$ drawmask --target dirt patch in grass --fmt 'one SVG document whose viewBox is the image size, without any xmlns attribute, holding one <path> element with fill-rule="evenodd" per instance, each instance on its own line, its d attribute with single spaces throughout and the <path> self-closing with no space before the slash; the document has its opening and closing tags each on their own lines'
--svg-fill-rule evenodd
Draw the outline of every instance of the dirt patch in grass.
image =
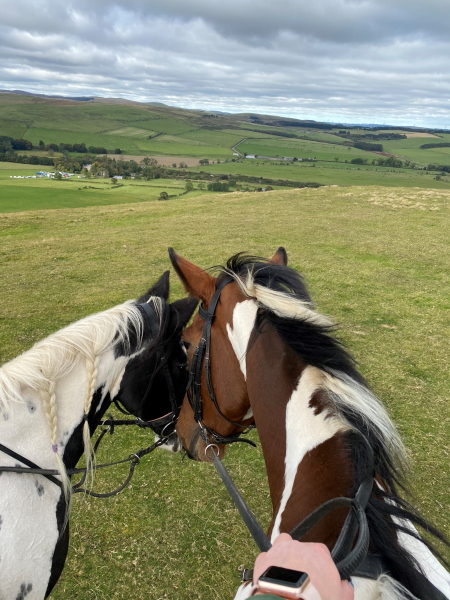
<svg viewBox="0 0 450 600">
<path fill-rule="evenodd" d="M 413 133 L 405 133 L 406 137 L 409 138 L 436 138 L 440 137 L 430 133 L 415 132 L 411 132 Z"/>
<path fill-rule="evenodd" d="M 188 167 L 197 166 L 199 165 L 199 159 L 190 157 L 170 156 L 151 156 L 150 158 L 156 159 L 158 163 L 163 166 L 171 166 L 175 163 L 178 167 L 181 162 L 185 163 Z M 127 160 L 125 161 L 133 160 L 138 163 L 142 162 L 145 156 L 139 155 L 111 154 L 106 155 L 110 158 L 118 160 Z"/>
</svg>

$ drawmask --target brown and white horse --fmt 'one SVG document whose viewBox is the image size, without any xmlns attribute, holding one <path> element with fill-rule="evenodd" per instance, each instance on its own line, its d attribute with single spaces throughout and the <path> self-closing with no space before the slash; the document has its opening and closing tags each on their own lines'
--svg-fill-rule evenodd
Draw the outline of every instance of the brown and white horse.
<svg viewBox="0 0 450 600">
<path fill-rule="evenodd" d="M 200 423 L 196 422 L 191 405 L 185 397 L 177 425 L 179 438 L 191 458 L 204 461 L 206 444 L 200 425 L 223 436 L 235 435 L 243 431 L 240 426 L 256 422 L 266 466 L 273 510 L 273 516 L 269 531 L 272 540 L 281 532 L 288 532 L 326 500 L 341 496 L 353 497 L 362 480 L 373 473 L 374 483 L 366 512 L 370 531 L 370 551 L 381 555 L 390 572 L 376 580 L 353 577 L 357 600 L 419 598 L 423 600 L 450 598 L 450 576 L 418 535 L 414 523 L 441 537 L 396 492 L 398 485 L 403 485 L 404 449 L 396 429 L 381 403 L 369 389 L 346 350 L 333 336 L 331 323 L 315 310 L 301 276 L 287 265 L 287 255 L 281 247 L 270 261 L 240 254 L 230 259 L 217 278 L 169 250 L 172 262 L 187 291 L 200 300 L 206 310 L 220 284 L 227 275 L 233 279 L 221 291 L 210 333 L 210 371 L 216 406 L 211 400 L 203 366 L 201 382 L 202 413 Z M 319 541 L 331 548 L 336 541 L 348 511 L 341 508 L 326 517 L 304 537 L 303 541 Z M 198 314 L 183 334 L 191 361 L 202 336 L 204 321 Z M 239 589 L 238 598 L 247 598 L 251 590 L 249 586 Z M 224 455 L 226 446 L 218 444 L 220 456 Z"/>
</svg>

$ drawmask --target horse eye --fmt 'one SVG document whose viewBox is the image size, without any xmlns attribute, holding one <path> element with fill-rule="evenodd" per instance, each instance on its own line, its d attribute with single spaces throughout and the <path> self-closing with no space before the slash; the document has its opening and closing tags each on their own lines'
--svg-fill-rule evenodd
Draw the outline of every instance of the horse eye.
<svg viewBox="0 0 450 600">
<path fill-rule="evenodd" d="M 183 339 L 182 343 L 185 349 L 188 350 L 190 348 L 191 344 L 188 342 L 184 340 Z"/>
</svg>

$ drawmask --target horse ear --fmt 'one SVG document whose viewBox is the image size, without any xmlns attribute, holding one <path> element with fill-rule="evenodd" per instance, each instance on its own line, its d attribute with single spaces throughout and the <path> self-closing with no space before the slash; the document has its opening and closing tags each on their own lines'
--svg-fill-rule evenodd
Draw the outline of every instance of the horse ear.
<svg viewBox="0 0 450 600">
<path fill-rule="evenodd" d="M 170 271 L 165 271 L 158 281 L 137 301 L 140 303 L 147 302 L 150 296 L 157 296 L 163 298 L 166 302 L 169 297 L 169 290 L 170 288 L 169 283 Z"/>
<path fill-rule="evenodd" d="M 211 276 L 204 270 L 176 254 L 173 248 L 169 248 L 169 256 L 173 266 L 180 279 L 186 291 L 193 296 L 208 303 L 215 290 L 215 278 Z"/>
<path fill-rule="evenodd" d="M 288 260 L 287 252 L 286 251 L 284 247 L 279 247 L 274 255 L 271 259 L 270 261 L 271 263 L 283 266 L 287 266 Z"/>
<path fill-rule="evenodd" d="M 181 299 L 174 302 L 170 304 L 171 309 L 175 309 L 178 314 L 178 325 L 180 328 L 184 328 L 192 316 L 198 304 L 198 299 L 191 296 L 191 297 Z"/>
</svg>

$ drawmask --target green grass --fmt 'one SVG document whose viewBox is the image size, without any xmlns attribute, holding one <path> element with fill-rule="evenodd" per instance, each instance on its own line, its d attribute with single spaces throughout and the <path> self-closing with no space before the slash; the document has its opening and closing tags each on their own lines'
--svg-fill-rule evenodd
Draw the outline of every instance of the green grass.
<svg viewBox="0 0 450 600">
<path fill-rule="evenodd" d="M 202 170 L 217 174 L 222 173 L 232 175 L 239 179 L 239 175 L 291 180 L 305 182 L 315 182 L 327 185 L 341 185 L 345 186 L 360 185 L 377 185 L 385 187 L 410 187 L 442 189 L 450 189 L 450 177 L 446 177 L 441 181 L 435 181 L 436 172 L 426 172 L 418 170 L 377 167 L 370 165 L 354 165 L 346 163 L 332 161 L 328 162 L 298 162 L 294 163 L 260 160 L 262 159 L 246 159 L 241 162 L 230 162 L 211 165 L 204 167 L 192 167 L 188 170 L 192 172 Z"/>
<path fill-rule="evenodd" d="M 395 420 L 408 448 L 412 463 L 411 482 L 416 506 L 449 536 L 450 532 L 448 474 L 450 423 L 448 407 L 450 260 L 448 249 L 450 191 L 367 187 L 342 188 L 334 187 L 251 194 L 237 193 L 118 205 L 0 215 L 0 277 L 3 308 L 0 319 L 0 354 L 4 362 L 25 350 L 34 342 L 74 320 L 141 294 L 169 265 L 166 248 L 171 245 L 182 255 L 203 267 L 222 263 L 240 249 L 269 257 L 281 243 L 287 248 L 290 264 L 304 274 L 320 311 L 333 317 L 342 326 L 340 334 L 360 363 L 360 368 Z M 106 500 L 75 497 L 71 523 L 71 546 L 63 576 L 51 596 L 52 600 L 167 599 L 231 599 L 238 585 L 237 565 L 251 566 L 257 551 L 211 466 L 159 452 L 148 457 L 138 468 L 132 487 L 117 497 Z M 265 527 L 269 523 L 270 507 L 261 451 L 237 445 L 230 448 L 225 461 L 252 508 Z M 123 430 L 107 440 L 98 460 L 120 458 L 152 441 L 147 432 Z M 96 487 L 106 491 L 121 481 L 123 471 L 99 474 Z M 181 285 L 172 273 L 173 299 L 182 296 Z"/>
<path fill-rule="evenodd" d="M 6 213 L 27 211 L 113 205 L 141 202 L 157 202 L 161 191 L 167 191 L 169 195 L 175 195 L 184 192 L 184 181 L 176 181 L 160 179 L 150 181 L 124 180 L 120 187 L 113 187 L 109 179 L 84 179 L 56 180 L 44 178 L 40 179 L 14 180 L 9 179 L 9 174 L 16 174 L 20 171 L 9 171 L 5 170 L 0 172 L 1 191 L 0 200 L 0 213 Z M 200 195 L 205 195 L 204 191 L 194 190 L 182 197 L 187 199 Z M 31 172 L 20 172 L 20 174 L 32 174 L 41 169 L 35 169 Z"/>
<path fill-rule="evenodd" d="M 3 119 L 0 116 L 0 135 L 12 137 L 18 139 L 22 137 L 27 128 L 25 122 Z"/>
<path fill-rule="evenodd" d="M 275 138 L 260 140 L 248 140 L 239 146 L 239 152 L 244 153 L 262 155 L 275 157 L 278 156 L 282 157 L 285 156 L 301 158 L 306 158 L 315 157 L 319 160 L 325 160 L 330 161 L 337 157 L 341 160 L 349 160 L 359 157 L 372 159 L 374 155 L 365 151 L 350 147 L 334 144 L 329 144 L 313 141 L 287 139 Z"/>
<path fill-rule="evenodd" d="M 196 129 L 196 126 L 190 123 L 180 119 L 176 118 L 160 118 L 154 120 L 148 121 L 145 125 L 156 131 L 168 134 L 179 134 Z M 144 127 L 144 124 L 141 125 Z"/>
<path fill-rule="evenodd" d="M 92 146 L 98 146 L 105 147 L 109 152 L 119 147 L 125 154 L 133 154 L 137 155 L 142 154 L 137 145 L 138 138 L 132 139 L 127 136 L 121 136 L 113 134 L 106 134 L 90 133 L 79 131 L 74 131 L 51 129 L 29 128 L 24 137 L 29 140 L 36 146 L 41 139 L 46 144 L 53 143 L 57 144 L 64 143 L 85 143 L 87 147 Z"/>
<path fill-rule="evenodd" d="M 122 137 L 130 137 L 147 138 L 151 135 L 154 135 L 158 132 L 147 129 L 135 127 L 124 127 L 122 128 L 106 132 L 104 132 L 108 135 L 112 135 Z"/>
<path fill-rule="evenodd" d="M 216 147 L 207 146 L 200 143 L 182 139 L 174 136 L 161 136 L 150 140 L 135 139 L 135 143 L 141 151 L 141 153 L 172 156 L 208 158 L 212 159 L 226 157 L 231 157 L 233 153 L 230 148 Z"/>
</svg>

